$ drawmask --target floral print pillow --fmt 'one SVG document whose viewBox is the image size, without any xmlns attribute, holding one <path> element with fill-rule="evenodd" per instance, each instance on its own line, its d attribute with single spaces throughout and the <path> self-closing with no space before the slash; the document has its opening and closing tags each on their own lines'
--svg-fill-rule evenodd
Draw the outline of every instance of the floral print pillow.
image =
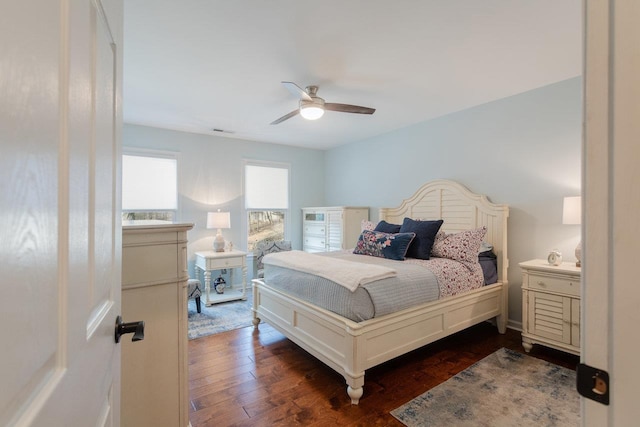
<svg viewBox="0 0 640 427">
<path fill-rule="evenodd" d="M 470 262 L 477 263 L 479 250 L 488 229 L 484 226 L 477 229 L 464 231 L 452 234 L 447 234 L 441 231 L 437 234 L 432 248 L 431 255 L 435 257 L 444 258 L 465 262 Z"/>
<path fill-rule="evenodd" d="M 361 231 L 366 231 L 364 230 L 372 231 L 375 229 L 376 225 L 376 224 L 371 221 L 365 220 L 361 220 Z"/>
<path fill-rule="evenodd" d="M 408 248 L 411 242 L 415 238 L 415 233 L 387 233 L 375 231 L 364 230 L 360 236 L 353 253 L 357 254 L 381 257 L 394 260 L 404 260 Z"/>
</svg>

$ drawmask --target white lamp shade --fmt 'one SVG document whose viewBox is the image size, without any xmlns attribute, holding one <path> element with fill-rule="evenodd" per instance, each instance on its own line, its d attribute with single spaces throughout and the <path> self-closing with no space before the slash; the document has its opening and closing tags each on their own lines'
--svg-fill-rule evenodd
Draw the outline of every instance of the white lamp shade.
<svg viewBox="0 0 640 427">
<path fill-rule="evenodd" d="M 300 105 L 300 113 L 302 117 L 308 120 L 314 120 L 318 119 L 323 116 L 324 112 L 324 108 L 311 104 L 307 105 Z"/>
<path fill-rule="evenodd" d="M 230 212 L 223 212 L 217 211 L 219 212 L 208 212 L 207 217 L 207 229 L 226 229 L 230 228 Z"/>
<path fill-rule="evenodd" d="M 562 223 L 568 225 L 577 225 L 581 224 L 581 196 L 576 196 L 574 197 L 565 197 L 563 205 L 563 219 Z"/>
</svg>

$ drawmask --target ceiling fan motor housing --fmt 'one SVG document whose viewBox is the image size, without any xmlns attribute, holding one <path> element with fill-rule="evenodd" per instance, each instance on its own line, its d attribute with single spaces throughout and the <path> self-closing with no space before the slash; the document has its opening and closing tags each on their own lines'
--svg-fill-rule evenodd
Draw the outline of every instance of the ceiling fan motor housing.
<svg viewBox="0 0 640 427">
<path fill-rule="evenodd" d="M 311 97 L 315 97 L 317 96 L 317 92 L 319 88 L 318 86 L 314 85 L 308 85 L 310 86 L 306 86 L 305 90 L 309 95 Z"/>
<path fill-rule="evenodd" d="M 299 103 L 300 108 L 304 108 L 314 106 L 320 108 L 324 108 L 325 101 L 321 98 L 317 97 L 313 97 L 311 101 L 305 100 L 300 100 Z"/>
</svg>

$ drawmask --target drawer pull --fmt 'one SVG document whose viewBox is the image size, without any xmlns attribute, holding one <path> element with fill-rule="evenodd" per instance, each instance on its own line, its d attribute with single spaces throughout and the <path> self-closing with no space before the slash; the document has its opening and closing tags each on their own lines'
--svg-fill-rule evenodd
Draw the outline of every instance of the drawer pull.
<svg viewBox="0 0 640 427">
<path fill-rule="evenodd" d="M 538 286 L 545 287 L 546 287 L 546 284 L 544 282 L 540 281 L 537 282 Z"/>
</svg>

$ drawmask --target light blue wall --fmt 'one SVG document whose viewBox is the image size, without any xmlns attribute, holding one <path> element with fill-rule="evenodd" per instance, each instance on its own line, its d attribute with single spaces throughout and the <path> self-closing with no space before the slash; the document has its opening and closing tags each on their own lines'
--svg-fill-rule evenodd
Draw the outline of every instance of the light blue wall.
<svg viewBox="0 0 640 427">
<path fill-rule="evenodd" d="M 456 180 L 475 192 L 485 194 L 494 202 L 510 205 L 508 238 L 510 297 L 510 320 L 521 322 L 521 274 L 517 263 L 534 258 L 545 258 L 550 249 L 558 248 L 567 260 L 575 260 L 573 253 L 579 239 L 579 226 L 561 225 L 563 196 L 579 195 L 581 170 L 582 93 L 582 79 L 578 77 L 401 129 L 384 135 L 332 149 L 325 153 L 325 200 L 328 205 L 362 205 L 371 207 L 372 218 L 377 219 L 377 208 L 397 206 L 402 200 L 411 196 L 420 185 L 432 179 L 441 178 Z"/>
<path fill-rule="evenodd" d="M 232 213 L 232 229 L 222 231 L 226 238 L 243 250 L 241 221 L 242 159 L 268 160 L 291 163 L 292 171 L 290 239 L 297 250 L 301 244 L 301 208 L 307 206 L 338 205 L 370 206 L 372 219 L 377 219 L 377 208 L 396 206 L 425 182 L 437 178 L 454 179 L 475 192 L 486 194 L 494 202 L 510 205 L 509 240 L 510 321 L 521 322 L 521 274 L 517 263 L 534 258 L 545 258 L 550 249 L 558 248 L 567 260 L 574 260 L 573 251 L 579 240 L 579 226 L 565 226 L 561 224 L 563 197 L 580 194 L 582 107 L 582 78 L 575 78 L 408 127 L 386 134 L 326 151 L 313 150 L 220 137 L 203 135 L 125 124 L 123 134 L 123 146 L 180 152 L 180 221 L 196 223 L 190 234 L 189 254 L 192 265 L 193 252 L 211 248 L 213 233 L 205 228 L 206 212 L 219 208 Z"/>
<path fill-rule="evenodd" d="M 221 137 L 174 131 L 135 125 L 125 124 L 123 131 L 123 146 L 137 148 L 171 151 L 179 153 L 179 221 L 195 223 L 194 229 L 189 232 L 189 242 L 190 274 L 193 274 L 193 252 L 203 250 L 211 250 L 214 231 L 206 229 L 206 212 L 218 209 L 231 212 L 231 229 L 222 231 L 225 239 L 232 242 L 237 249 L 246 250 L 246 244 L 243 240 L 242 211 L 242 165 L 244 159 L 262 160 L 289 163 L 291 167 L 291 211 L 288 234 L 295 249 L 300 249 L 301 239 L 301 207 L 322 205 L 324 201 L 324 151 L 314 150 Z"/>
</svg>

